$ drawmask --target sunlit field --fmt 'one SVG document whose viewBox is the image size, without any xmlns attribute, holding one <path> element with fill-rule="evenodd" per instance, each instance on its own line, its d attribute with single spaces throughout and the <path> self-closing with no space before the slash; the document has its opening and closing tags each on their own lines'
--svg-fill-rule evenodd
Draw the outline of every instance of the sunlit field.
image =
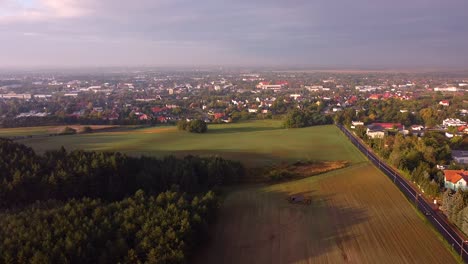
<svg viewBox="0 0 468 264">
<path fill-rule="evenodd" d="M 232 124 L 209 125 L 209 131 L 205 134 L 195 134 L 179 131 L 174 126 L 162 127 L 153 127 L 141 129 L 131 129 L 124 131 L 108 132 L 63 136 L 25 139 L 20 142 L 32 147 L 39 152 L 59 148 L 63 146 L 67 149 L 81 149 L 105 151 L 119 151 L 134 155 L 145 155 L 162 156 L 172 154 L 179 156 L 184 156 L 188 154 L 197 155 L 219 155 L 223 157 L 242 161 L 249 166 L 259 166 L 273 164 L 279 161 L 314 160 L 348 160 L 352 162 L 362 161 L 359 152 L 342 137 L 339 130 L 333 126 L 322 126 L 299 129 L 282 129 L 280 121 L 269 120 Z"/>
<path fill-rule="evenodd" d="M 447 245 L 417 212 L 396 187 L 357 150 L 341 133 L 335 126 L 320 126 L 298 129 L 282 129 L 280 121 L 267 120 L 233 124 L 211 125 L 207 134 L 193 134 L 182 132 L 171 126 L 155 127 L 66 136 L 32 138 L 19 141 L 41 152 L 63 146 L 68 149 L 81 149 L 107 151 L 120 151 L 133 155 L 147 155 L 162 156 L 172 154 L 183 156 L 188 154 L 199 155 L 216 155 L 241 161 L 249 167 L 256 167 L 300 160 L 349 161 L 349 167 L 302 179 L 277 184 L 245 185 L 227 188 L 216 225 L 212 228 L 210 242 L 194 256 L 192 262 L 199 263 L 413 263 L 457 263 Z M 292 194 L 311 198 L 311 205 L 289 203 L 288 199 Z"/>
</svg>

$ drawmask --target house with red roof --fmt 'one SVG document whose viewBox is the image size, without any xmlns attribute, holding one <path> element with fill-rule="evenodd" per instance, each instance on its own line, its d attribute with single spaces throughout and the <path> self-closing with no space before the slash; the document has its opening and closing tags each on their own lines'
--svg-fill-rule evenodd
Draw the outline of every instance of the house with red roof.
<svg viewBox="0 0 468 264">
<path fill-rule="evenodd" d="M 443 100 L 439 102 L 439 105 L 448 106 L 450 105 L 449 101 L 447 100 Z"/>
<path fill-rule="evenodd" d="M 373 100 L 380 100 L 382 96 L 383 95 L 377 94 L 373 94 L 369 96 L 368 99 Z"/>
<path fill-rule="evenodd" d="M 225 114 L 221 112 L 217 112 L 213 114 L 215 120 L 216 119 L 220 119 L 224 117 L 225 115 Z"/>
<path fill-rule="evenodd" d="M 161 123 L 167 123 L 168 122 L 167 118 L 163 116 L 158 116 L 160 117 L 157 117 L 158 122 Z"/>
<path fill-rule="evenodd" d="M 457 129 L 459 133 L 468 134 L 468 126 L 461 126 L 457 128 Z"/>
<path fill-rule="evenodd" d="M 445 170 L 444 173 L 444 184 L 445 188 L 450 189 L 454 191 L 456 191 L 459 189 L 463 190 L 463 191 L 467 190 L 468 186 L 467 187 L 468 177 L 468 172 L 463 170 Z"/>
<path fill-rule="evenodd" d="M 383 94 L 383 98 L 386 99 L 392 98 L 393 96 L 390 92 L 386 92 Z"/>
<path fill-rule="evenodd" d="M 276 84 L 277 85 L 287 86 L 288 84 L 288 82 L 286 81 L 277 81 Z"/>
</svg>

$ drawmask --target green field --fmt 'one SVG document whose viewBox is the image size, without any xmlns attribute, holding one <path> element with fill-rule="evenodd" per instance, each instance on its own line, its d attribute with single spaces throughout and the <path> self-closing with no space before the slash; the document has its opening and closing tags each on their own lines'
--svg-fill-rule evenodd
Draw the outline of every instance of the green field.
<svg viewBox="0 0 468 264">
<path fill-rule="evenodd" d="M 334 126 L 324 126 L 299 129 L 282 129 L 280 121 L 270 120 L 233 124 L 210 125 L 208 134 L 193 134 L 178 130 L 174 127 L 154 127 L 124 131 L 110 132 L 43 138 L 35 138 L 18 141 L 32 147 L 41 153 L 46 150 L 57 149 L 63 146 L 69 149 L 83 149 L 105 151 L 120 151 L 134 155 L 151 155 L 162 156 L 172 154 L 180 156 L 189 154 L 198 155 L 219 155 L 231 159 L 240 160 L 251 166 L 274 164 L 279 161 L 295 161 L 300 159 L 319 160 L 348 160 L 352 162 L 362 161 L 357 150 L 349 144 L 345 144 L 346 140 Z"/>
<path fill-rule="evenodd" d="M 201 249 L 191 262 L 198 263 L 390 263 L 457 263 L 456 259 L 438 235 L 386 176 L 377 169 L 333 126 L 323 126 L 298 129 L 282 129 L 279 121 L 256 121 L 246 123 L 222 125 L 211 125 L 207 134 L 192 134 L 177 131 L 174 127 L 155 127 L 143 129 L 45 138 L 28 139 L 20 141 L 39 151 L 58 148 L 62 145 L 69 149 L 83 148 L 92 150 L 121 151 L 134 155 L 144 154 L 160 156 L 170 154 L 183 155 L 187 154 L 220 155 L 224 157 L 239 160 L 253 167 L 297 160 L 346 160 L 350 162 L 350 167 L 307 178 L 274 185 L 249 185 L 233 187 L 226 191 L 217 222 L 211 231 L 211 239 L 207 247 Z M 286 200 L 291 195 L 302 195 L 312 198 L 312 205 L 292 204 Z"/>
</svg>

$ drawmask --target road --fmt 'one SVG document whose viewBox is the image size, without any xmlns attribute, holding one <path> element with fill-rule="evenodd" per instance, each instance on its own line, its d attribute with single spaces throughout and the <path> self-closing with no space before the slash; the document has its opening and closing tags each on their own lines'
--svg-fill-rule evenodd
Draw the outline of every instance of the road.
<svg viewBox="0 0 468 264">
<path fill-rule="evenodd" d="M 337 126 L 361 152 L 377 167 L 394 182 L 395 185 L 404 193 L 408 200 L 413 202 L 416 206 L 425 216 L 428 220 L 439 232 L 443 236 L 456 252 L 461 255 L 465 263 L 468 263 L 468 243 L 467 238 L 456 229 L 456 227 L 452 226 L 438 210 L 433 209 L 430 203 L 422 195 L 416 187 L 383 161 L 366 145 L 358 138 L 343 126 L 339 125 Z"/>
</svg>

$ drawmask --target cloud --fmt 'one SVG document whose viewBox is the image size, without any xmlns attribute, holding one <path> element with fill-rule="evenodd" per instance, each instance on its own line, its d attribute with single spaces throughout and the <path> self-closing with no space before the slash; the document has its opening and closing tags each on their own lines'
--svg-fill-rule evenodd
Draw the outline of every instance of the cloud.
<svg viewBox="0 0 468 264">
<path fill-rule="evenodd" d="M 18 46 L 27 36 L 31 51 L 27 53 L 30 59 L 39 61 L 53 57 L 57 45 L 66 45 L 57 57 L 57 62 L 64 58 L 77 61 L 69 52 L 76 53 L 89 59 L 98 58 L 112 50 L 115 54 L 102 62 L 119 61 L 123 64 L 154 58 L 172 63 L 192 63 L 188 58 L 209 63 L 245 62 L 272 63 L 355 64 L 360 62 L 370 64 L 397 64 L 424 63 L 463 64 L 462 58 L 468 56 L 468 32 L 466 21 L 467 0 L 440 1 L 436 0 L 391 1 L 371 0 L 340 1 L 336 0 L 223 0 L 201 0 L 197 1 L 179 0 L 0 0 L 0 39 L 16 43 L 8 53 L 8 59 L 14 54 L 21 55 Z M 5 51 L 0 51 L 0 61 L 7 57 Z M 204 54 L 202 57 L 190 54 Z"/>
<path fill-rule="evenodd" d="M 79 1 L 81 0 L 27 0 L 29 1 L 1 0 L 0 5 L 0 23 L 9 24 L 47 21 L 65 18 L 75 18 L 90 15 L 92 10 L 87 8 L 86 2 L 89 0 Z"/>
</svg>

